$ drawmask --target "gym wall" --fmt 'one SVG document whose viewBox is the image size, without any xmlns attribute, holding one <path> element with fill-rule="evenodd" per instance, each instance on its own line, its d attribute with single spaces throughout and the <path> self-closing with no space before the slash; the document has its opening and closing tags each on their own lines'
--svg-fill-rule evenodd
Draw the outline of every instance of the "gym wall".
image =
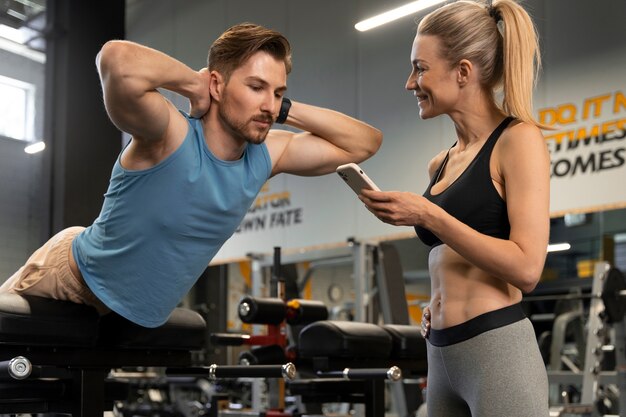
<svg viewBox="0 0 626 417">
<path fill-rule="evenodd" d="M 0 142 L 0 282 L 13 273 L 25 260 L 24 256 L 36 249 L 47 236 L 48 207 L 46 203 L 49 197 L 48 179 L 44 172 L 44 157 L 42 153 L 29 155 L 24 152 L 25 142 L 1 137 Z M 35 107 L 35 138 L 42 138 L 43 131 L 44 64 L 5 51 L 0 49 L 0 75 L 33 84 L 36 88 Z"/>
<path fill-rule="evenodd" d="M 208 46 L 225 28 L 242 21 L 251 21 L 280 30 L 287 35 L 293 46 L 293 70 L 289 80 L 288 97 L 317 105 L 330 107 L 364 120 L 381 129 L 385 136 L 382 148 L 372 159 L 361 165 L 380 188 L 422 192 L 427 184 L 427 162 L 438 152 L 454 143 L 453 127 L 448 118 L 420 121 L 415 98 L 403 88 L 410 69 L 409 54 L 416 27 L 415 17 L 408 17 L 365 33 L 358 32 L 352 27 L 357 21 L 404 3 L 400 1 L 355 0 L 303 2 L 243 0 L 233 1 L 188 1 L 182 9 L 171 1 L 135 0 L 127 4 L 127 37 L 170 53 L 196 68 L 204 67 Z M 619 0 L 592 2 L 581 0 L 529 0 L 522 3 L 536 21 L 540 35 L 544 64 L 535 97 L 535 109 L 547 123 L 562 122 L 556 130 L 545 134 L 555 163 L 553 167 L 551 209 L 555 215 L 570 211 L 592 211 L 604 207 L 623 207 L 626 202 L 626 189 L 617 190 L 610 185 L 626 174 L 624 136 L 626 113 L 625 89 L 626 52 L 621 19 L 626 13 L 626 3 Z M 216 261 L 244 256 L 249 251 L 269 252 L 272 246 L 301 247 L 344 241 L 347 237 L 368 238 L 411 234 L 410 228 L 396 228 L 382 224 L 368 212 L 335 174 L 319 178 L 303 178 L 282 175 L 270 180 L 239 230 L 217 256 Z"/>
<path fill-rule="evenodd" d="M 87 3 L 80 0 L 69 0 L 61 2 L 50 2 L 46 10 L 46 58 L 44 64 L 4 51 L 0 51 L 0 74 L 36 85 L 35 131 L 30 140 L 44 140 L 47 145 L 46 151 L 33 155 L 24 154 L 25 142 L 4 138 L 0 140 L 0 248 L 0 280 L 6 279 L 24 262 L 30 254 L 53 234 L 65 227 L 90 224 L 99 213 L 113 163 L 120 150 L 120 133 L 109 120 L 103 105 L 97 71 L 94 64 L 96 55 L 102 44 L 111 38 L 124 38 L 124 0 L 109 0 L 105 2 Z"/>
<path fill-rule="evenodd" d="M 244 21 L 252 21 L 280 30 L 288 36 L 294 48 L 294 68 L 289 80 L 289 96 L 296 100 L 333 108 L 364 120 L 381 129 L 385 135 L 383 146 L 376 156 L 362 165 L 380 188 L 422 192 L 427 182 L 426 166 L 431 157 L 454 142 L 453 126 L 446 118 L 420 121 L 415 98 L 403 88 L 410 69 L 409 56 L 416 25 L 414 17 L 408 17 L 366 33 L 357 32 L 352 26 L 359 20 L 404 3 L 400 0 L 322 0 L 311 2 L 280 0 L 188 0 L 183 3 L 164 0 L 127 0 L 126 38 L 147 44 L 175 56 L 195 69 L 205 66 L 208 46 L 227 26 Z M 544 66 L 535 97 L 536 112 L 543 110 L 546 118 L 558 115 L 563 125 L 554 134 L 578 133 L 581 127 L 592 133 L 594 128 L 609 130 L 609 141 L 571 149 L 556 149 L 556 139 L 549 140 L 555 161 L 560 161 L 552 186 L 552 209 L 555 215 L 570 210 L 594 211 L 614 207 L 624 207 L 626 188 L 619 186 L 626 174 L 623 158 L 624 139 L 620 137 L 618 122 L 626 117 L 624 107 L 615 106 L 619 92 L 625 93 L 626 53 L 621 17 L 626 15 L 626 2 L 619 0 L 592 2 L 581 0 L 528 0 L 523 3 L 535 19 L 541 38 Z M 351 236 L 365 238 L 411 234 L 410 228 L 396 228 L 382 224 L 371 216 L 338 177 L 304 178 L 283 175 L 272 179 L 260 195 L 256 206 L 237 233 L 218 255 L 216 262 L 242 257 L 249 252 L 269 252 L 274 245 L 292 248 L 340 242 Z M 49 180 L 41 154 L 30 156 L 23 153 L 23 144 L 2 140 L 0 144 L 0 275 L 7 277 L 49 234 Z M 185 110 L 186 101 L 174 98 L 175 103 Z M 8 61 L 0 55 L 0 72 Z M 20 73 L 28 73 L 23 64 L 17 63 Z M 595 168 L 589 162 L 593 153 Z M 91 59 L 86 65 L 93 70 Z"/>
</svg>

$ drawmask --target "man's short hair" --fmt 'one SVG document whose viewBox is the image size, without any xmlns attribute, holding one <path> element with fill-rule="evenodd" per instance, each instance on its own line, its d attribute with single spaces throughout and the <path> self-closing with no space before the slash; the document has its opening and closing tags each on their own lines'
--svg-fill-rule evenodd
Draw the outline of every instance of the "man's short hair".
<svg viewBox="0 0 626 417">
<path fill-rule="evenodd" d="M 255 53 L 261 51 L 266 52 L 275 58 L 284 62 L 287 74 L 291 71 L 291 47 L 288 40 L 279 32 L 251 23 L 241 23 L 228 29 L 213 43 L 209 51 L 207 66 L 210 71 L 215 70 L 222 74 L 227 82 L 234 70 L 241 66 Z"/>
</svg>

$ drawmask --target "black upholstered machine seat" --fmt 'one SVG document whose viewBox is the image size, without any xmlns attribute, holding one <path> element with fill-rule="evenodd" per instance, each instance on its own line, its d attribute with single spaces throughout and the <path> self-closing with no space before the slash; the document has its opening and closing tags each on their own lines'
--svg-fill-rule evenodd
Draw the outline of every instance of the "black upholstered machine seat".
<svg viewBox="0 0 626 417">
<path fill-rule="evenodd" d="M 61 346 L 87 347 L 95 345 L 98 337 L 98 314 L 93 308 L 77 304 L 31 296 L 21 296 L 2 292 L 0 296 L 0 345 Z"/>
<path fill-rule="evenodd" d="M 426 358 L 426 345 L 418 326 L 402 325 L 386 324 L 381 327 L 390 334 L 392 341 L 392 349 L 390 355 L 391 358 L 414 359 L 418 360 Z"/>
<path fill-rule="evenodd" d="M 104 410 L 111 409 L 113 400 L 124 394 L 123 390 L 111 388 L 117 383 L 106 379 L 112 368 L 135 367 L 188 367 L 193 365 L 192 351 L 204 348 L 207 324 L 198 313 L 184 308 L 176 308 L 165 324 L 156 328 L 143 328 L 113 313 L 100 317 L 92 307 L 32 296 L 23 296 L 5 293 L 0 295 L 0 413 L 41 413 L 48 412 L 69 413 L 75 417 L 102 415 Z M 17 358 L 20 363 L 32 366 L 32 373 L 16 380 L 10 363 Z"/>
<path fill-rule="evenodd" d="M 384 325 L 380 326 L 375 324 L 345 321 L 316 321 L 303 328 L 299 336 L 299 353 L 302 358 L 317 360 L 321 363 L 325 361 L 353 363 L 362 362 L 368 363 L 370 367 L 379 366 L 395 365 L 416 372 L 426 372 L 426 346 L 418 327 L 407 325 Z"/>
<path fill-rule="evenodd" d="M 318 321 L 310 324 L 301 330 L 299 337 L 299 352 L 301 357 L 308 358 L 316 357 L 353 358 L 388 358 L 392 349 L 392 336 L 379 326 L 368 323 L 341 321 Z"/>
<path fill-rule="evenodd" d="M 381 417 L 385 415 L 385 385 L 380 376 L 388 377 L 392 369 L 399 368 L 403 377 L 426 376 L 426 346 L 418 327 L 406 325 L 386 325 L 380 326 L 375 324 L 344 321 L 316 321 L 303 328 L 299 335 L 298 351 L 300 360 L 297 368 L 302 374 L 306 371 L 313 375 L 313 379 L 296 380 L 289 383 L 290 394 L 301 396 L 303 404 L 317 404 L 327 402 L 344 402 L 363 403 L 365 407 L 365 417 Z"/>
<path fill-rule="evenodd" d="M 0 345 L 19 345 L 69 347 L 106 347 L 148 349 L 177 349 L 188 350 L 199 349 L 203 346 L 205 335 L 205 320 L 197 313 L 188 309 L 176 308 L 165 324 L 156 328 L 147 328 L 139 326 L 113 313 L 100 317 L 93 308 L 83 305 L 33 296 L 22 296 L 3 292 L 0 296 Z"/>
</svg>

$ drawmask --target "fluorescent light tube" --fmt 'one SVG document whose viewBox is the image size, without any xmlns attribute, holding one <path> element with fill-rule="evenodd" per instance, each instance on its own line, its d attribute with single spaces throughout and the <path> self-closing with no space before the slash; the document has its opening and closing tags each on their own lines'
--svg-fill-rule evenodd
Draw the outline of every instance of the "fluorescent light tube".
<svg viewBox="0 0 626 417">
<path fill-rule="evenodd" d="M 572 246 L 568 243 L 557 243 L 555 244 L 549 244 L 547 250 L 547 252 L 551 252 L 564 251 L 569 250 Z"/>
<path fill-rule="evenodd" d="M 407 4 L 362 21 L 356 24 L 355 28 L 360 31 L 366 31 L 384 24 L 398 19 L 403 17 L 420 11 L 446 1 L 447 0 L 418 0 Z"/>
<path fill-rule="evenodd" d="M 39 141 L 31 144 L 25 147 L 24 150 L 26 153 L 31 154 L 37 153 L 43 151 L 45 148 L 45 144 L 43 141 Z"/>
</svg>

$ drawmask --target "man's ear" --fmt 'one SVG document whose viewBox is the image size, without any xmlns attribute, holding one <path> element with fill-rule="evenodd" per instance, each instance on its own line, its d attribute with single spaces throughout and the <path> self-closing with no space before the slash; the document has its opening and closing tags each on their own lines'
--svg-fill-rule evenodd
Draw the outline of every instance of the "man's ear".
<svg viewBox="0 0 626 417">
<path fill-rule="evenodd" d="M 223 94 L 224 87 L 226 83 L 222 74 L 214 70 L 210 72 L 210 77 L 209 88 L 212 102 L 213 101 L 219 102 Z"/>
<path fill-rule="evenodd" d="M 474 69 L 473 65 L 470 61 L 466 59 L 462 59 L 457 66 L 457 81 L 461 87 L 465 86 L 469 81 Z"/>
</svg>

